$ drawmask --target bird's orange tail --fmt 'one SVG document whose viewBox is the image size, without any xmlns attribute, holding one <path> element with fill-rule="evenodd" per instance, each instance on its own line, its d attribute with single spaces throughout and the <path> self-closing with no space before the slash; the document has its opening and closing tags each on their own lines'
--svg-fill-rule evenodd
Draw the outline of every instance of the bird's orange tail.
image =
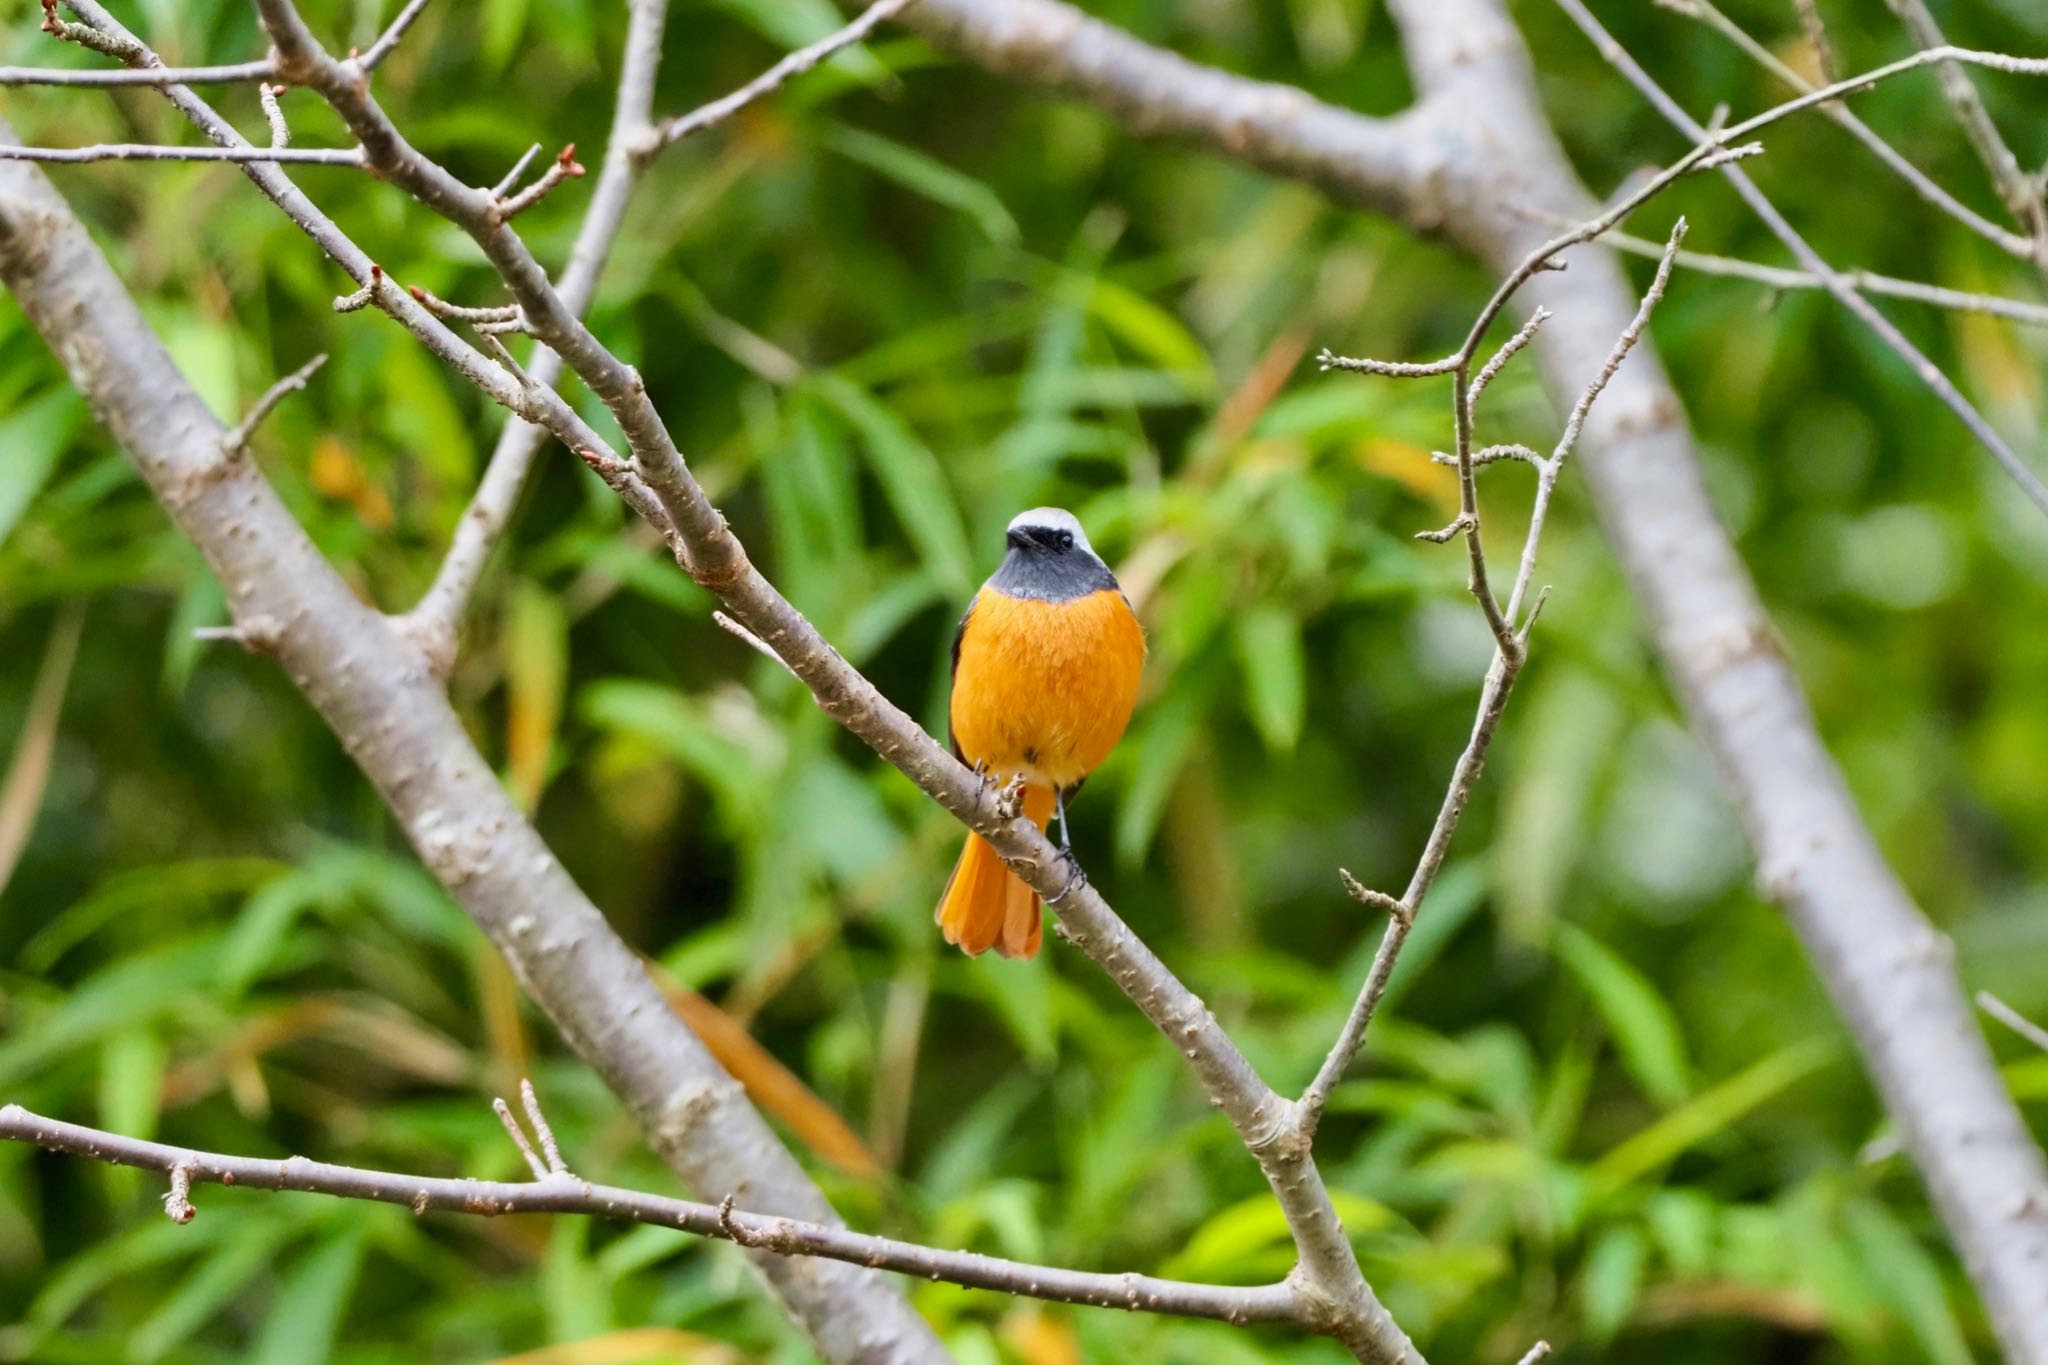
<svg viewBox="0 0 2048 1365">
<path fill-rule="evenodd" d="M 947 942 L 958 945 L 971 956 L 993 947 L 1004 957 L 1029 959 L 1038 953 L 1042 936 L 1043 917 L 1036 893 L 1006 867 L 992 846 L 971 833 L 938 906 L 936 918 Z M 1034 786 L 1024 789 L 1023 813 L 1043 830 L 1055 809 L 1051 790 Z"/>
</svg>

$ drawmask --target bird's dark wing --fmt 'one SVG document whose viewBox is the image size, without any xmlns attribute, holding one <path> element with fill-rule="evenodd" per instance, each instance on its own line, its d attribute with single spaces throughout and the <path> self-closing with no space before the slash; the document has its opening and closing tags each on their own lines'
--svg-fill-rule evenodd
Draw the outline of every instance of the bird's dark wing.
<svg viewBox="0 0 2048 1365">
<path fill-rule="evenodd" d="M 949 676 L 957 676 L 963 639 L 968 623 L 972 616 L 975 602 L 971 600 L 956 629 L 951 648 L 951 667 Z M 952 725 L 950 701 L 949 697 L 948 737 L 950 746 L 956 758 L 965 761 Z"/>
</svg>

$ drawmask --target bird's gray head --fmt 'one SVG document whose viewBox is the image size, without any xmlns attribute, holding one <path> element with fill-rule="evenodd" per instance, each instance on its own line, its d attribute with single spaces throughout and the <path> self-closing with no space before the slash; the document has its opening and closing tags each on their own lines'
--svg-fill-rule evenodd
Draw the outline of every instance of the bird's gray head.
<svg viewBox="0 0 2048 1365">
<path fill-rule="evenodd" d="M 1117 587 L 1116 580 L 1094 551 L 1078 519 L 1071 512 L 1055 507 L 1041 507 L 1022 512 L 1012 519 L 1005 533 L 1009 551 L 989 585 L 1013 597 L 1062 601 Z"/>
</svg>

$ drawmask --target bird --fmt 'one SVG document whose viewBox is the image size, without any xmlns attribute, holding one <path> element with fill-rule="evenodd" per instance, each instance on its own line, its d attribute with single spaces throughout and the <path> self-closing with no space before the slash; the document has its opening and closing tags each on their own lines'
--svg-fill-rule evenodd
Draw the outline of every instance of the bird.
<svg viewBox="0 0 2048 1365">
<path fill-rule="evenodd" d="M 1021 809 L 1042 831 L 1057 813 L 1062 849 L 1073 864 L 1065 806 L 1122 737 L 1134 709 L 1146 655 L 1144 631 L 1112 572 L 1094 550 L 1077 518 L 1064 508 L 1040 507 L 1017 514 L 1006 527 L 1006 555 L 963 615 L 953 641 L 949 732 L 954 752 L 989 784 L 1021 784 Z M 992 947 L 1004 958 L 1030 959 L 1039 951 L 1044 920 L 1036 893 L 1004 864 L 992 845 L 971 833 L 941 897 L 935 917 L 947 941 L 974 957 Z"/>
</svg>

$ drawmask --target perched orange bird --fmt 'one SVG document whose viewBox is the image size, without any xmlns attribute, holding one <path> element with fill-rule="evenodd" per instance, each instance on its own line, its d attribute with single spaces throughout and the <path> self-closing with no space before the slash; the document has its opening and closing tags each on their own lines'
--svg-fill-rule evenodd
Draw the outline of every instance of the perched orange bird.
<svg viewBox="0 0 2048 1365">
<path fill-rule="evenodd" d="M 955 753 L 997 785 L 1023 779 L 1023 810 L 1042 830 L 1057 811 L 1063 848 L 1069 848 L 1065 804 L 1121 738 L 1134 707 L 1146 650 L 1142 629 L 1112 573 L 1094 551 L 1076 517 L 1061 508 L 1038 508 L 1017 515 L 1008 526 L 1006 557 L 969 606 L 954 639 L 949 728 Z M 936 910 L 945 938 L 974 956 L 993 946 L 1002 956 L 1029 959 L 1040 947 L 1043 919 L 1036 893 L 1006 867 L 989 843 L 971 834 Z"/>
</svg>

